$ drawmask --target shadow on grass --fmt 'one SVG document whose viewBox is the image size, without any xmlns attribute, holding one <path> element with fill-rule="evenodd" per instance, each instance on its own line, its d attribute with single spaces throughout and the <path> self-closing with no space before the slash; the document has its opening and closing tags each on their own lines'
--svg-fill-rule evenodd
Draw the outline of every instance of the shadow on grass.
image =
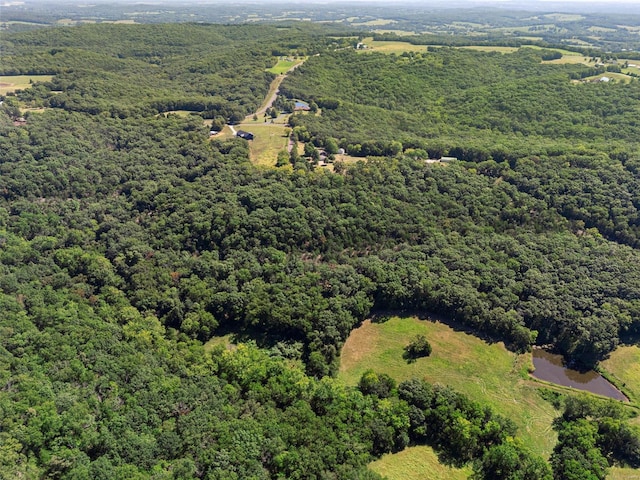
<svg viewBox="0 0 640 480">
<path fill-rule="evenodd" d="M 419 357 L 413 355 L 406 351 L 404 351 L 402 357 L 407 363 L 408 364 L 412 364 L 416 362 Z"/>
<path fill-rule="evenodd" d="M 214 337 L 223 337 L 229 335 L 230 343 L 235 344 L 254 342 L 258 347 L 272 351 L 276 354 L 287 358 L 298 359 L 302 358 L 304 350 L 304 339 L 299 336 L 286 335 L 282 333 L 267 332 L 258 328 L 245 327 L 233 328 L 234 324 L 224 324 L 219 326 L 215 333 Z"/>
</svg>

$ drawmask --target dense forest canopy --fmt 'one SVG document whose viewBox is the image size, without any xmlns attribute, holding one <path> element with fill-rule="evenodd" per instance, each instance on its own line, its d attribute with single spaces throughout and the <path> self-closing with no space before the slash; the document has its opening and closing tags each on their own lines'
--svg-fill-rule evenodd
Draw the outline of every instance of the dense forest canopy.
<svg viewBox="0 0 640 480">
<path fill-rule="evenodd" d="M 0 476 L 43 478 L 378 478 L 365 467 L 374 457 L 415 444 L 430 444 L 455 466 L 474 462 L 476 478 L 502 478 L 495 472 L 517 470 L 524 479 L 551 478 L 551 467 L 518 443 L 513 423 L 451 389 L 414 380 L 396 385 L 393 379 L 368 371 L 355 391 L 333 381 L 341 346 L 354 327 L 377 310 L 438 312 L 520 352 L 537 343 L 549 345 L 576 362 L 592 367 L 624 341 L 636 341 L 640 332 L 640 282 L 637 114 L 640 106 L 640 84 L 571 84 L 571 78 L 589 67 L 542 64 L 540 53 L 528 48 L 508 55 L 445 49 L 402 55 L 358 54 L 331 30 L 305 25 L 174 25 L 93 25 L 3 35 L 2 74 L 49 74 L 54 78 L 3 98 L 0 120 L 0 286 L 5 314 L 1 318 Z M 327 172 L 300 161 L 287 168 L 257 168 L 249 162 L 247 140 L 210 138 L 202 118 L 233 123 L 258 109 L 274 76 L 266 71 L 281 56 L 311 55 L 281 86 L 281 95 L 315 102 L 320 111 L 291 117 L 292 136 L 320 147 L 339 146 L 363 160 Z M 624 412 L 592 407 L 597 414 L 573 415 L 557 426 L 561 440 L 551 464 L 557 476 L 567 469 L 572 428 L 587 437 L 585 456 L 605 468 L 610 463 L 637 465 L 640 447 L 620 448 L 621 439 L 635 439 Z M 247 341 L 232 350 L 202 344 L 227 332 Z M 450 164 L 424 162 L 446 153 L 460 159 Z M 187 117 L 168 113 L 188 109 Z"/>
</svg>

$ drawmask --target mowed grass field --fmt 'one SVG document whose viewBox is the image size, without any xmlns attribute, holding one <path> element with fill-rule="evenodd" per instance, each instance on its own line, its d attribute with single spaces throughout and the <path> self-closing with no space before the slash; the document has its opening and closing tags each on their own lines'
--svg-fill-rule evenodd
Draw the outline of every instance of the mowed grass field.
<svg viewBox="0 0 640 480">
<path fill-rule="evenodd" d="M 632 401 L 637 403 L 640 399 L 640 346 L 622 346 L 615 350 L 607 360 L 603 361 L 600 365 L 601 368 L 615 379 L 617 384 L 619 384 Z"/>
<path fill-rule="evenodd" d="M 448 325 L 437 321 L 423 320 L 413 317 L 393 317 L 384 323 L 364 322 L 362 326 L 353 331 L 343 347 L 338 377 L 347 385 L 356 385 L 364 372 L 370 368 L 380 373 L 386 373 L 399 382 L 412 377 L 423 378 L 432 383 L 446 384 L 467 395 L 474 400 L 487 404 L 503 415 L 513 420 L 518 425 L 518 434 L 533 451 L 546 457 L 551 453 L 557 438 L 551 427 L 552 421 L 558 414 L 550 404 L 542 399 L 539 393 L 539 385 L 529 379 L 527 373 L 531 363 L 531 355 L 519 355 L 507 350 L 502 343 L 490 344 L 468 333 L 457 331 Z M 433 348 L 433 354 L 410 364 L 402 358 L 403 348 L 418 334 L 426 335 Z"/>
<path fill-rule="evenodd" d="M 607 477 L 607 480 L 640 480 L 640 470 L 636 469 L 626 468 L 620 468 L 615 467 L 611 468 Z"/>
<path fill-rule="evenodd" d="M 360 53 L 373 52 L 401 54 L 405 52 L 421 52 L 426 51 L 431 45 L 414 45 L 410 43 L 401 41 L 374 41 L 372 36 L 362 40 L 367 48 L 359 51 Z M 455 48 L 486 52 L 512 53 L 522 48 L 529 48 L 540 49 L 542 48 L 534 45 L 525 45 L 521 47 L 489 46 L 464 46 Z M 588 59 L 578 53 L 567 50 L 554 48 L 550 50 L 558 51 L 564 55 L 561 59 L 542 63 L 583 63 L 588 64 Z M 440 47 L 435 44 L 430 47 Z"/>
<path fill-rule="evenodd" d="M 371 52 L 376 52 L 390 54 L 394 53 L 399 54 L 412 51 L 415 52 L 422 52 L 427 51 L 428 46 L 424 45 L 414 45 L 407 42 L 395 41 L 374 41 L 372 36 L 367 38 L 363 39 L 362 43 L 368 48 L 358 51 L 362 53 Z"/>
<path fill-rule="evenodd" d="M 369 465 L 370 469 L 391 480 L 466 480 L 472 472 L 471 468 L 467 467 L 460 469 L 446 466 L 440 463 L 437 456 L 431 447 L 423 446 L 418 446 L 414 447 L 410 447 L 398 453 L 385 455 L 383 457 Z"/>
<path fill-rule="evenodd" d="M 249 141 L 250 157 L 252 164 L 260 166 L 275 166 L 277 158 L 278 152 L 287 148 L 288 142 L 288 138 L 284 136 L 286 130 L 291 130 L 284 126 L 284 117 L 280 116 L 276 121 L 281 123 L 270 123 L 270 118 L 266 123 L 262 117 L 255 121 L 247 122 L 234 126 L 236 131 L 241 130 L 247 131 L 254 134 L 254 140 Z M 227 124 L 221 132 L 213 137 L 215 139 L 225 139 L 235 136 Z"/>
<path fill-rule="evenodd" d="M 13 76 L 0 76 L 0 94 L 5 94 L 9 92 L 14 92 L 17 90 L 23 90 L 29 88 L 32 83 L 40 81 L 50 81 L 53 77 L 50 75 L 17 75 Z"/>
<path fill-rule="evenodd" d="M 485 52 L 513 53 L 520 48 L 516 47 L 494 46 L 464 46 L 458 48 L 464 49 Z"/>
<path fill-rule="evenodd" d="M 610 79 L 619 83 L 629 83 L 634 79 L 631 76 L 620 73 L 609 72 L 605 72 L 605 73 L 590 77 L 587 77 L 581 80 L 584 81 L 595 81 L 601 78 L 606 77 Z"/>
<path fill-rule="evenodd" d="M 368 47 L 363 50 L 358 50 L 361 52 L 370 52 L 372 51 L 389 54 L 393 53 L 398 54 L 406 52 L 421 52 L 426 51 L 431 46 L 427 45 L 414 45 L 408 42 L 394 41 L 374 41 L 371 39 L 366 39 L 362 42 Z M 494 46 L 465 46 L 463 47 L 456 47 L 458 48 L 486 52 L 513 53 L 519 49 L 514 47 Z M 437 48 L 440 46 L 434 46 Z"/>
<path fill-rule="evenodd" d="M 413 317 L 393 317 L 384 323 L 373 323 L 367 320 L 349 336 L 343 348 L 338 378 L 347 385 L 355 386 L 364 372 L 369 369 L 392 376 L 398 382 L 413 377 L 423 378 L 429 382 L 449 385 L 477 401 L 490 405 L 498 412 L 514 421 L 518 427 L 518 436 L 535 452 L 548 458 L 558 438 L 551 427 L 553 419 L 560 414 L 539 395 L 543 385 L 530 379 L 527 374 L 532 361 L 529 354 L 519 355 L 508 351 L 502 343 L 490 344 L 470 334 L 438 321 Z M 409 448 L 399 453 L 386 455 L 370 465 L 373 470 L 393 480 L 443 480 L 468 478 L 471 469 L 453 469 L 439 463 L 436 455 L 430 447 L 421 446 Z M 637 399 L 640 394 L 640 346 L 618 348 L 600 367 L 626 384 L 627 392 Z M 433 348 L 432 356 L 419 359 L 413 363 L 407 363 L 402 357 L 404 347 L 419 333 L 428 338 Z M 640 480 L 640 469 L 610 468 L 609 480 Z M 640 417 L 631 421 L 640 426 Z"/>
<path fill-rule="evenodd" d="M 588 58 L 581 55 L 574 55 L 576 54 L 568 55 L 564 55 L 564 53 L 562 58 L 552 60 L 542 61 L 542 63 L 549 64 L 583 64 L 588 66 L 593 64 L 593 62 L 590 63 Z"/>
<path fill-rule="evenodd" d="M 283 124 L 258 123 L 241 126 L 255 135 L 254 140 L 249 142 L 251 160 L 255 165 L 266 166 L 275 166 L 278 153 L 282 150 L 287 148 L 288 140 L 284 135 L 286 130 Z"/>
<path fill-rule="evenodd" d="M 289 71 L 290 69 L 304 61 L 303 59 L 279 59 L 275 66 L 274 66 L 266 70 L 269 72 L 279 75 L 283 74 Z"/>
</svg>

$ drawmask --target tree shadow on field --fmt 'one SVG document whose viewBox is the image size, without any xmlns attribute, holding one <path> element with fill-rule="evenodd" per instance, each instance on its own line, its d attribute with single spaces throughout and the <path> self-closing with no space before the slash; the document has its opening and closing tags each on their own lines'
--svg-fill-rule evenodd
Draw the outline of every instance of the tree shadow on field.
<svg viewBox="0 0 640 480">
<path fill-rule="evenodd" d="M 388 312 L 376 312 L 371 315 L 370 319 L 372 323 L 377 324 L 383 324 L 390 320 L 394 315 L 392 313 Z"/>
<path fill-rule="evenodd" d="M 408 364 L 412 364 L 417 362 L 418 357 L 415 356 L 406 351 L 404 351 L 402 357 L 407 363 Z"/>
<path fill-rule="evenodd" d="M 382 310 L 377 310 L 371 314 L 370 319 L 372 323 L 382 324 L 394 317 L 415 317 L 422 321 L 427 321 L 441 323 L 448 326 L 457 332 L 466 333 L 482 340 L 489 344 L 504 342 L 507 349 L 514 351 L 518 350 L 506 340 L 490 334 L 468 325 L 458 320 L 454 317 L 450 317 L 446 315 L 422 310 L 413 310 L 409 309 L 405 310 L 398 309 L 394 310 Z M 640 334 L 638 338 L 640 341 Z"/>
<path fill-rule="evenodd" d="M 219 326 L 215 333 L 216 337 L 230 336 L 230 342 L 235 345 L 243 343 L 252 342 L 257 346 L 263 349 L 269 350 L 274 354 L 287 358 L 296 359 L 302 359 L 304 351 L 304 338 L 280 333 L 266 332 L 262 329 L 255 327 L 251 327 L 233 328 L 233 325 L 225 324 Z"/>
<path fill-rule="evenodd" d="M 631 346 L 636 346 L 640 347 L 640 327 L 632 331 L 624 332 L 620 337 L 620 341 L 622 345 Z"/>
</svg>

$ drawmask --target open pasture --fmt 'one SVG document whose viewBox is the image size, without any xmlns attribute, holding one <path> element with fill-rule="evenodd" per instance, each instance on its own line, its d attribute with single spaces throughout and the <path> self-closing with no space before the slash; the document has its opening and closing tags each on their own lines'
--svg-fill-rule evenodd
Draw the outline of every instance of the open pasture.
<svg viewBox="0 0 640 480">
<path fill-rule="evenodd" d="M 542 17 L 556 21 L 561 22 L 571 22 L 584 20 L 586 18 L 582 15 L 578 14 L 556 13 L 551 13 L 549 14 L 542 15 Z"/>
<path fill-rule="evenodd" d="M 276 162 L 277 156 L 280 151 L 287 148 L 288 140 L 284 135 L 286 130 L 283 124 L 272 123 L 261 123 L 258 122 L 254 123 L 240 125 L 235 129 L 243 129 L 249 131 L 255 135 L 255 139 L 249 142 L 251 160 L 255 165 L 268 166 L 274 166 Z"/>
<path fill-rule="evenodd" d="M 415 45 L 407 42 L 399 41 L 374 41 L 372 37 L 367 37 L 363 41 L 367 48 L 359 52 L 371 52 L 371 51 L 388 54 L 401 54 L 405 52 L 426 52 L 430 46 L 433 47 L 433 45 Z M 486 52 L 512 53 L 519 49 L 515 47 L 493 46 L 465 46 L 457 48 Z"/>
<path fill-rule="evenodd" d="M 640 398 L 640 346 L 623 346 L 618 348 L 611 354 L 609 358 L 601 363 L 601 367 L 624 391 L 631 400 L 637 402 Z"/>
<path fill-rule="evenodd" d="M 352 22 L 353 27 L 354 26 L 382 26 L 391 25 L 397 23 L 397 21 L 395 20 L 389 19 L 385 19 L 379 18 L 381 19 L 376 19 L 360 22 Z"/>
<path fill-rule="evenodd" d="M 587 29 L 588 30 L 595 33 L 601 33 L 614 32 L 617 30 L 613 28 L 612 28 L 596 26 L 592 26 Z"/>
<path fill-rule="evenodd" d="M 256 121 L 245 122 L 241 124 L 233 126 L 234 131 L 243 130 L 254 134 L 254 139 L 249 141 L 250 159 L 255 165 L 264 166 L 275 166 L 277 158 L 278 152 L 287 148 L 288 143 L 288 139 L 284 136 L 287 129 L 284 125 L 284 117 L 281 117 L 272 124 L 270 119 L 266 123 L 261 117 Z M 221 132 L 213 137 L 215 139 L 227 139 L 232 138 L 235 134 L 229 125 L 226 125 Z"/>
<path fill-rule="evenodd" d="M 360 50 L 358 52 L 376 52 L 388 54 L 401 54 L 405 52 L 423 52 L 427 51 L 428 46 L 424 45 L 414 45 L 407 42 L 397 41 L 374 41 L 372 37 L 367 37 L 361 42 L 366 45 L 366 49 Z"/>
<path fill-rule="evenodd" d="M 502 343 L 490 344 L 464 331 L 459 331 L 444 323 L 412 317 L 393 317 L 384 323 L 364 322 L 362 326 L 353 331 L 343 347 L 338 378 L 348 385 L 356 385 L 363 373 L 369 368 L 389 375 L 399 382 L 414 377 L 423 378 L 432 383 L 446 384 L 476 400 L 489 405 L 501 414 L 511 419 L 518 425 L 519 435 L 535 452 L 546 456 L 550 454 L 556 441 L 556 436 L 550 425 L 557 414 L 552 406 L 541 398 L 538 391 L 538 385 L 527 376 L 528 370 L 531 365 L 531 355 L 518 355 L 507 350 Z M 432 355 L 408 364 L 403 357 L 403 348 L 418 334 L 425 335 L 433 347 Z"/>
<path fill-rule="evenodd" d="M 611 468 L 607 477 L 608 480 L 640 480 L 640 470 L 637 469 L 613 467 Z"/>
<path fill-rule="evenodd" d="M 43 81 L 50 81 L 53 77 L 50 75 L 20 75 L 4 76 L 0 76 L 0 94 L 4 94 L 18 90 L 23 90 L 29 88 L 32 83 Z"/>
<path fill-rule="evenodd" d="M 402 30 L 394 29 L 377 29 L 373 31 L 378 34 L 392 33 L 401 36 L 409 36 L 416 35 L 415 31 Z"/>
<path fill-rule="evenodd" d="M 542 63 L 547 64 L 576 64 L 593 65 L 593 63 L 590 63 L 588 58 L 581 55 L 564 55 L 563 53 L 563 57 L 559 59 L 549 60 L 543 60 Z"/>
<path fill-rule="evenodd" d="M 620 83 L 630 83 L 634 77 L 631 77 L 622 73 L 606 72 L 605 73 L 590 77 L 587 77 L 582 80 L 583 82 L 598 81 L 603 78 L 608 78 L 613 81 Z"/>
<path fill-rule="evenodd" d="M 633 73 L 637 75 L 640 75 L 640 60 L 626 59 L 619 59 L 618 62 L 623 64 L 626 63 L 627 67 L 626 68 L 622 68 L 622 73 L 628 74 L 632 74 Z"/>
<path fill-rule="evenodd" d="M 388 454 L 369 465 L 372 470 L 390 480 L 463 480 L 468 478 L 471 473 L 471 468 L 467 467 L 460 469 L 444 465 L 440 463 L 436 454 L 431 447 L 423 446 L 414 446 L 394 454 Z"/>
<path fill-rule="evenodd" d="M 304 61 L 301 59 L 285 58 L 281 58 L 277 61 L 276 65 L 266 70 L 277 75 L 281 75 L 285 73 L 297 65 Z"/>
<path fill-rule="evenodd" d="M 465 47 L 458 47 L 462 49 L 486 52 L 513 53 L 519 49 L 517 47 L 497 46 L 463 46 Z"/>
</svg>

